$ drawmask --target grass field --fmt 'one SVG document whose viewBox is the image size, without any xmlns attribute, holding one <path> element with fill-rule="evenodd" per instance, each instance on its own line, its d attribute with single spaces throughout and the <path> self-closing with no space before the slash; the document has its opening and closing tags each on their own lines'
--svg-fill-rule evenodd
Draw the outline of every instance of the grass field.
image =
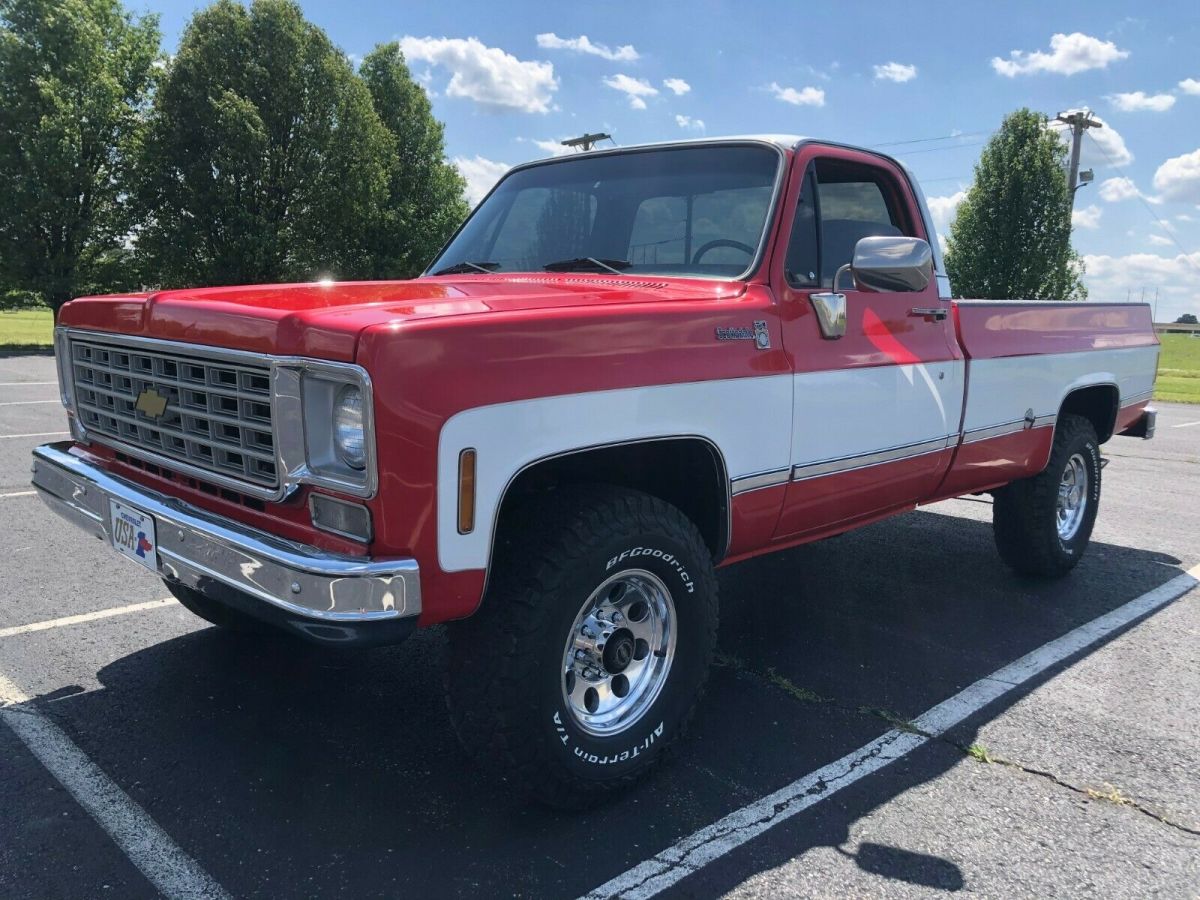
<svg viewBox="0 0 1200 900">
<path fill-rule="evenodd" d="M 35 309 L 33 310 L 0 311 L 0 350 L 50 348 L 53 342 L 53 315 L 49 309 Z"/>
<path fill-rule="evenodd" d="M 1164 401 L 1200 403 L 1200 338 L 1184 334 L 1161 335 L 1162 351 L 1155 398 Z M 49 310 L 22 310 L 10 312 L 0 312 L 0 350 L 52 347 L 53 319 Z"/>
<path fill-rule="evenodd" d="M 1155 398 L 1165 401 L 1200 403 L 1200 338 L 1185 334 L 1160 335 L 1162 347 Z"/>
</svg>

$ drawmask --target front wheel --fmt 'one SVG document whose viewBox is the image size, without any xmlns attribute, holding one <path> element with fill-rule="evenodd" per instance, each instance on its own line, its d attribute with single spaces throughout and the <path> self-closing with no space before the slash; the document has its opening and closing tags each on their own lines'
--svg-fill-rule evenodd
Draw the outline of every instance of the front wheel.
<svg viewBox="0 0 1200 900">
<path fill-rule="evenodd" d="M 654 497 L 622 488 L 564 488 L 514 515 L 515 533 L 504 544 L 493 584 L 479 613 L 451 628 L 447 692 L 454 727 L 467 751 L 525 792 L 553 806 L 573 808 L 589 805 L 641 778 L 656 765 L 685 728 L 704 684 L 714 649 L 717 623 L 717 589 L 710 553 L 694 525 L 677 509 Z"/>
<path fill-rule="evenodd" d="M 1046 577 L 1058 577 L 1066 574 L 1078 563 L 1088 545 L 1099 506 L 1101 486 L 1101 461 L 1099 443 L 1093 424 L 1081 416 L 1065 415 L 1058 422 L 1049 461 L 1045 469 L 1038 475 L 1012 483 L 997 491 L 993 508 L 995 540 L 1001 556 L 1008 565 L 1021 574 Z"/>
</svg>

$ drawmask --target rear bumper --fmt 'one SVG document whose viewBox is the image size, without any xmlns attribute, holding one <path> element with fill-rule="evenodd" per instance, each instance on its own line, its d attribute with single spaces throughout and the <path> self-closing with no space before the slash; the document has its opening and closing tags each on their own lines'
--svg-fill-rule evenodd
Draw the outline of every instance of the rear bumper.
<svg viewBox="0 0 1200 900">
<path fill-rule="evenodd" d="M 157 533 L 156 571 L 165 579 L 179 582 L 215 600 L 316 641 L 343 644 L 394 643 L 414 630 L 421 607 L 419 568 L 414 559 L 370 559 L 331 554 L 251 529 L 115 476 L 68 452 L 71 442 L 39 446 L 33 453 L 33 484 L 44 501 L 58 514 L 99 538 L 110 541 L 110 498 L 153 516 Z"/>
</svg>

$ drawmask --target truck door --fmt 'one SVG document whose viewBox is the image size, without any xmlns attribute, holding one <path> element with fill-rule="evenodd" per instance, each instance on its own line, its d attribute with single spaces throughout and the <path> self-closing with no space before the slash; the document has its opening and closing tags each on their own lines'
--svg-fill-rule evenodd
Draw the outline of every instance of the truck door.
<svg viewBox="0 0 1200 900">
<path fill-rule="evenodd" d="M 906 235 L 929 240 L 906 176 L 898 166 L 867 153 L 811 145 L 798 151 L 784 212 L 792 224 L 786 252 L 773 259 L 772 283 L 780 300 L 785 347 L 794 360 L 794 408 L 791 458 L 792 474 L 776 535 L 780 537 L 828 531 L 911 505 L 930 495 L 949 465 L 960 422 L 964 365 L 952 329 L 949 301 L 939 299 L 935 280 L 920 292 L 887 292 L 859 289 L 845 272 L 834 286 L 837 270 L 851 261 L 857 240 L 872 235 Z M 823 334 L 812 296 L 843 293 L 846 313 L 845 335 L 832 340 Z"/>
</svg>

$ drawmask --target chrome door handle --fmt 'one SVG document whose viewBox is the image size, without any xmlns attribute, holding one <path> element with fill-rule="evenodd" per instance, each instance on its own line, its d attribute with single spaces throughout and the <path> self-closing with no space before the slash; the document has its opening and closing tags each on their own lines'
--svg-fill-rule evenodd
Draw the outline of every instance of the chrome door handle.
<svg viewBox="0 0 1200 900">
<path fill-rule="evenodd" d="M 917 316 L 931 318 L 935 320 L 943 320 L 947 318 L 948 314 L 948 309 L 941 307 L 913 307 L 910 312 L 910 316 Z"/>
</svg>

